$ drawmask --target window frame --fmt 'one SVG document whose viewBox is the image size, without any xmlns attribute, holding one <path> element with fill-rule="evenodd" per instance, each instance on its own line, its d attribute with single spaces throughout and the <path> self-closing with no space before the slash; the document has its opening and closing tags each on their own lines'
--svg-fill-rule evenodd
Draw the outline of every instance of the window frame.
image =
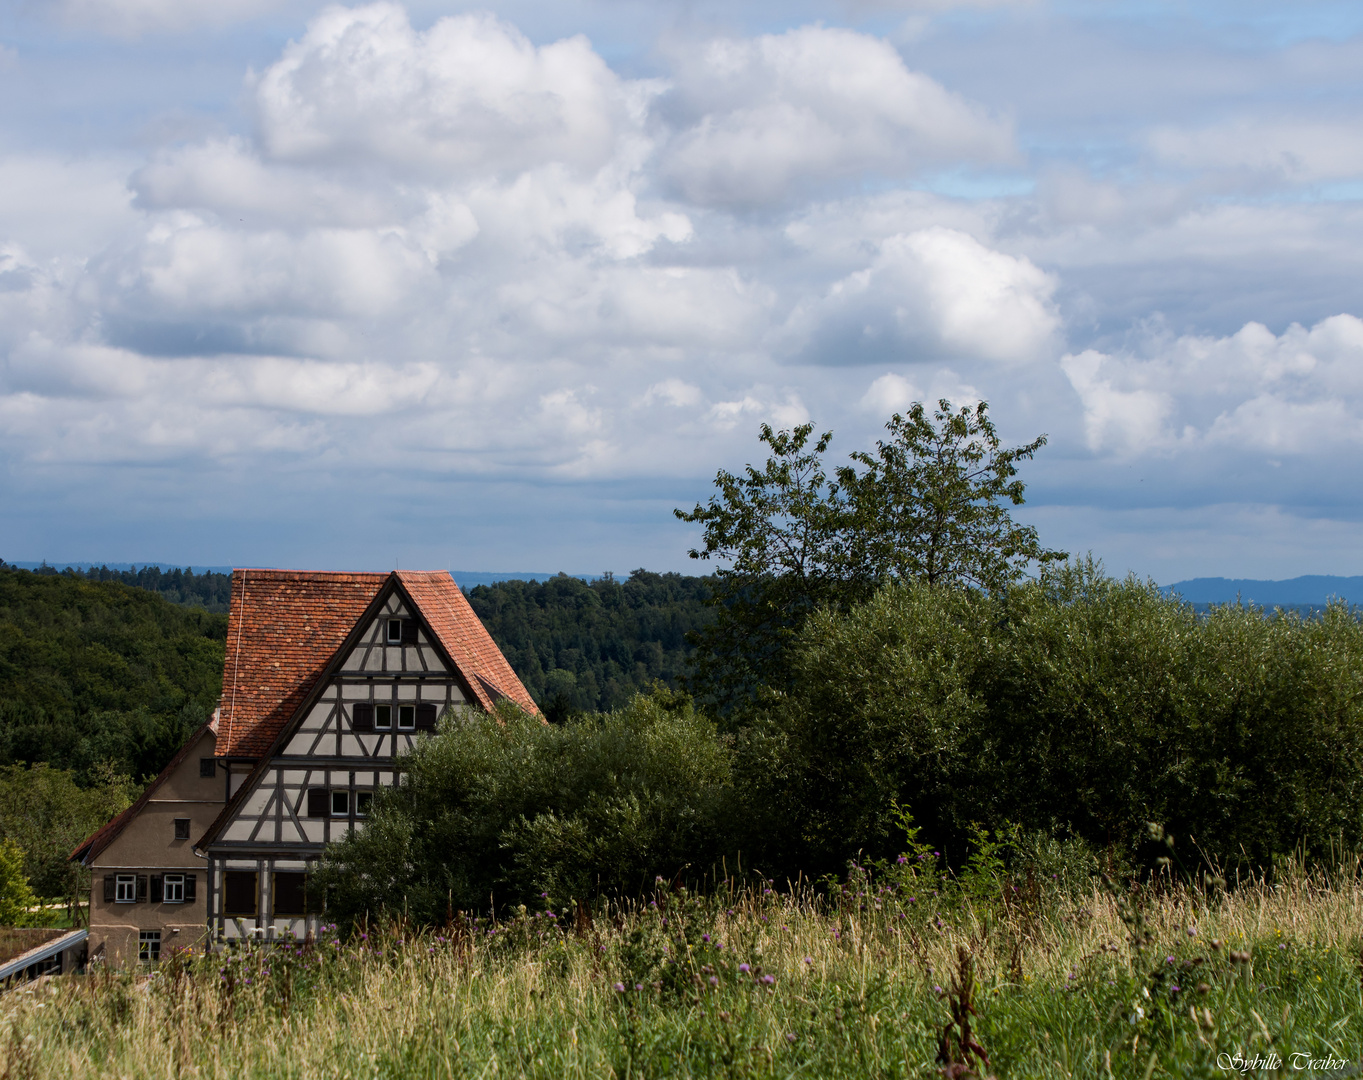
<svg viewBox="0 0 1363 1080">
<path fill-rule="evenodd" d="M 307 891 L 308 873 L 304 871 L 283 871 L 273 870 L 271 874 L 271 904 L 272 918 L 295 918 L 307 916 Z M 297 884 L 300 901 L 298 905 L 299 910 L 281 910 L 279 901 L 283 891 L 280 887 L 282 883 L 281 878 L 302 878 Z"/>
<path fill-rule="evenodd" d="M 222 914 L 227 918 L 258 918 L 260 910 L 260 883 L 258 871 L 246 870 L 224 870 L 222 885 Z M 250 884 L 250 908 L 229 907 L 229 899 L 233 889 L 228 886 L 244 884 L 243 880 L 249 878 Z"/>
<path fill-rule="evenodd" d="M 216 777 L 216 759 L 211 757 L 206 758 L 200 758 L 200 773 L 199 775 L 201 779 L 212 779 Z"/>
<path fill-rule="evenodd" d="M 174 839 L 178 841 L 190 840 L 191 836 L 192 820 L 189 818 L 177 818 L 172 818 L 174 827 Z"/>
<path fill-rule="evenodd" d="M 416 703 L 402 704 L 397 705 L 398 715 L 397 730 L 405 732 L 414 732 L 416 729 Z M 404 718 L 410 716 L 410 722 L 404 722 Z"/>
<path fill-rule="evenodd" d="M 367 818 L 371 812 L 374 794 L 373 790 L 356 790 L 354 800 L 354 813 L 356 818 Z"/>
<path fill-rule="evenodd" d="M 162 931 L 158 930 L 140 930 L 138 938 L 138 958 L 140 962 L 154 963 L 159 962 L 162 942 Z"/>
<path fill-rule="evenodd" d="M 402 628 L 403 620 L 400 618 L 388 618 L 386 621 L 385 634 L 385 645 L 402 645 Z M 396 628 L 396 637 L 394 632 Z"/>
<path fill-rule="evenodd" d="M 346 788 L 331 788 L 330 793 L 330 818 L 348 818 L 350 814 L 350 790 Z M 342 808 L 338 811 L 337 807 L 338 797 L 343 804 Z"/>
<path fill-rule="evenodd" d="M 167 874 L 162 877 L 162 902 L 170 904 L 182 904 L 186 902 L 185 895 L 186 874 Z"/>
<path fill-rule="evenodd" d="M 394 726 L 393 709 L 392 703 L 375 703 L 374 730 L 379 731 L 392 731 Z M 381 716 L 386 718 L 381 721 Z"/>
<path fill-rule="evenodd" d="M 116 874 L 115 879 L 115 903 L 128 904 L 137 902 L 137 876 L 133 874 Z"/>
</svg>

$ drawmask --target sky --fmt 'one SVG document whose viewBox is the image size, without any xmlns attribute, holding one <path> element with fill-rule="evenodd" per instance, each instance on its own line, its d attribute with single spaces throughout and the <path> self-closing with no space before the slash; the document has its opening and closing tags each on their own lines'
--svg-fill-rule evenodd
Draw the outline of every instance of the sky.
<svg viewBox="0 0 1363 1080">
<path fill-rule="evenodd" d="M 709 497 L 715 472 L 762 460 L 759 424 L 832 429 L 834 460 L 873 446 L 889 416 L 916 401 L 986 402 L 1005 442 L 1049 441 L 1021 474 L 1041 541 L 1165 583 L 1198 576 L 1363 575 L 1363 5 L 1332 0 L 845 0 L 588 0 L 322 5 L 294 0 L 0 0 L 0 557 L 346 569 L 423 568 L 554 571 L 705 570 L 685 554 L 700 536 L 671 512 Z"/>
</svg>

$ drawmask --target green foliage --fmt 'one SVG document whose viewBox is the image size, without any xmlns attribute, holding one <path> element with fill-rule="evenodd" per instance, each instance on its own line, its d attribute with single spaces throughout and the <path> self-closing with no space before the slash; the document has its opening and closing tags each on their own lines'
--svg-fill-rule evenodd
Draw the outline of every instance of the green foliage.
<svg viewBox="0 0 1363 1080">
<path fill-rule="evenodd" d="M 689 551 L 692 559 L 719 560 L 713 599 L 718 618 L 700 633 L 691 683 L 727 709 L 753 696 L 761 687 L 787 687 L 786 654 L 806 616 L 819 605 L 843 605 L 864 595 L 867 582 L 851 577 L 854 567 L 849 557 L 847 527 L 853 516 L 836 483 L 829 482 L 822 460 L 833 435 L 826 432 L 810 446 L 813 424 L 778 433 L 763 423 L 759 438 L 772 452 L 761 470 L 749 464 L 741 477 L 721 469 L 714 482 L 720 493 L 690 511 L 673 511 L 680 520 L 704 525 L 704 548 Z"/>
<path fill-rule="evenodd" d="M 738 741 L 740 774 L 762 766 L 756 754 L 782 754 L 784 814 L 803 828 L 802 845 L 784 856 L 807 872 L 839 866 L 849 852 L 889 853 L 894 801 L 910 809 L 959 858 L 973 822 L 1016 822 L 1025 832 L 1078 837 L 1123 859 L 1148 848 L 1147 822 L 1161 821 L 1180 838 L 1180 857 L 1195 870 L 1205 860 L 1261 866 L 1297 848 L 1320 855 L 1339 843 L 1356 847 L 1363 839 L 1363 623 L 1339 604 L 1315 620 L 1230 606 L 1202 617 L 1148 583 L 1107 579 L 1091 561 L 1058 567 L 999 596 L 910 582 L 890 586 L 849 614 L 821 612 L 812 617 L 793 657 L 796 689 L 769 702 L 756 724 L 764 736 Z"/>
<path fill-rule="evenodd" d="M 812 441 L 812 424 L 778 432 L 763 424 L 759 437 L 772 453 L 761 470 L 749 464 L 741 477 L 721 469 L 709 504 L 673 511 L 680 520 L 704 526 L 704 546 L 690 551 L 691 558 L 720 561 L 713 598 L 718 617 L 699 636 L 691 687 L 726 713 L 769 691 L 788 692 L 793 686 L 790 652 L 805 620 L 820 608 L 844 612 L 868 599 L 878 585 L 893 581 L 972 585 L 991 593 L 1002 593 L 1032 566 L 1045 566 L 1066 556 L 1041 547 L 1035 529 L 1012 522 L 1007 506 L 1024 503 L 1024 484 L 1016 477 L 1017 463 L 1031 458 L 1046 441 L 1044 435 L 1021 447 L 1003 450 L 984 403 L 957 411 L 943 399 L 931 420 L 916 402 L 906 418 L 896 413 L 886 425 L 892 439 L 879 441 L 875 455 L 859 452 L 830 479 L 823 462 L 832 432 Z"/>
<path fill-rule="evenodd" d="M 1018 448 L 1003 449 L 984 402 L 953 412 L 951 404 L 943 398 L 930 420 L 921 402 L 912 404 L 907 418 L 896 413 L 886 425 L 892 439 L 878 441 L 876 453 L 854 452 L 852 460 L 866 468 L 861 474 L 851 467 L 839 468 L 837 475 L 855 515 L 850 528 L 854 558 L 871 580 L 919 580 L 929 584 L 957 581 L 997 593 L 1021 578 L 1029 567 L 1065 559 L 1065 553 L 1042 548 L 1035 528 L 1012 522 L 1005 504 L 1023 505 L 1025 486 L 1016 476 L 1018 461 L 1030 460 L 1047 441 L 1044 435 Z"/>
<path fill-rule="evenodd" d="M 405 911 L 426 922 L 445 916 L 447 905 L 462 909 L 530 902 L 542 896 L 587 898 L 603 892 L 635 894 L 661 876 L 706 872 L 717 855 L 731 795 L 729 754 L 710 722 L 695 713 L 688 701 L 660 688 L 612 713 L 550 726 L 512 710 L 445 721 L 438 736 L 423 741 L 405 762 L 404 783 L 379 795 L 367 828 L 330 847 L 314 880 L 329 893 L 329 911 L 350 919 L 369 913 Z"/>
<path fill-rule="evenodd" d="M 89 872 L 67 860 L 75 846 L 130 804 L 140 789 L 128 776 L 117 774 L 107 765 L 90 770 L 87 786 L 78 786 L 74 773 L 39 764 L 27 768 L 20 765 L 0 767 L 0 838 L 15 842 L 25 853 L 24 874 L 43 897 L 66 899 L 68 903 L 88 899 Z"/>
<path fill-rule="evenodd" d="M 0 841 L 0 926 L 26 926 L 30 918 L 29 909 L 36 905 L 37 898 L 30 887 L 24 871 L 24 853 L 14 841 L 7 838 Z"/>
<path fill-rule="evenodd" d="M 189 568 L 164 571 L 156 566 L 133 567 L 129 570 L 112 569 L 103 565 L 80 570 L 69 566 L 60 571 L 45 564 L 31 573 L 46 576 L 61 576 L 94 582 L 114 582 L 156 593 L 172 603 L 201 608 L 214 613 L 226 613 L 230 602 L 231 574 L 208 571 L 196 574 Z M 1 561 L 0 569 L 17 569 Z"/>
<path fill-rule="evenodd" d="M 0 567 L 0 764 L 46 762 L 60 769 L 74 769 L 83 783 L 100 763 L 113 762 L 119 771 L 139 776 L 155 774 L 216 704 L 220 688 L 227 617 L 176 605 L 152 593 L 113 582 L 90 582 L 74 575 L 41 574 Z"/>
<path fill-rule="evenodd" d="M 648 572 L 640 569 L 621 582 L 608 575 L 590 583 L 563 574 L 545 582 L 507 581 L 470 590 L 470 603 L 534 699 L 553 721 L 575 713 L 606 711 L 624 706 L 635 693 L 646 690 L 656 679 L 674 688 L 693 649 L 686 637 L 706 623 L 711 615 L 704 603 L 710 592 L 710 579 Z"/>
</svg>

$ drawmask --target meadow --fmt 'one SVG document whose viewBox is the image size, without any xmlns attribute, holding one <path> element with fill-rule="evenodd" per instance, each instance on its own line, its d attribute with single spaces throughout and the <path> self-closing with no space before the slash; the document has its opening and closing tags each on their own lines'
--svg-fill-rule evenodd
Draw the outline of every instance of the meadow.
<svg viewBox="0 0 1363 1080">
<path fill-rule="evenodd" d="M 1363 1061 L 1363 991 L 1360 986 L 1363 882 L 1354 871 L 1281 869 L 1275 881 L 1180 884 L 1165 877 L 1119 888 L 1101 878 L 995 881 L 995 888 L 902 865 L 875 874 L 856 868 L 840 887 L 776 889 L 759 879 L 697 895 L 660 883 L 650 899 L 590 909 L 548 898 L 503 920 L 451 918 L 440 928 L 420 930 L 399 920 L 302 942 L 164 959 L 156 971 L 110 971 L 48 980 L 0 998 L 0 1076 L 7 1077 L 572 1077 L 1133 1077 L 1291 1074 L 1346 1075 Z"/>
</svg>

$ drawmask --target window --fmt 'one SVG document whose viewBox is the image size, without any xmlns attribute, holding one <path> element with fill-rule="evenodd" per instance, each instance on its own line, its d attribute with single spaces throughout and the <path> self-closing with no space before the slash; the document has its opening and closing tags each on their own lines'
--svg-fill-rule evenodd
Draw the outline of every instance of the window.
<svg viewBox="0 0 1363 1080">
<path fill-rule="evenodd" d="M 307 816 L 313 818 L 330 816 L 330 794 L 328 788 L 314 788 L 307 791 Z"/>
<path fill-rule="evenodd" d="M 392 705 L 375 705 L 375 711 L 374 728 L 382 730 L 389 730 L 392 726 Z"/>
<path fill-rule="evenodd" d="M 257 912 L 257 874 L 252 871 L 225 871 L 224 876 L 224 915 L 231 917 L 254 917 Z"/>
<path fill-rule="evenodd" d="M 174 818 L 174 838 L 177 840 L 188 840 L 190 837 L 190 831 L 191 819 L 185 818 Z"/>
<path fill-rule="evenodd" d="M 120 875 L 116 877 L 115 903 L 135 903 L 137 899 L 136 890 L 137 881 L 134 875 Z"/>
<path fill-rule="evenodd" d="M 367 703 L 356 703 L 352 709 L 352 715 L 351 726 L 354 731 L 361 732 L 373 731 L 374 725 L 374 705 Z"/>
<path fill-rule="evenodd" d="M 306 874 L 301 872 L 276 872 L 272 875 L 273 891 L 273 915 L 278 916 L 300 916 L 306 914 L 305 894 Z"/>
<path fill-rule="evenodd" d="M 345 817 L 349 815 L 349 791 L 345 789 L 332 789 L 331 794 L 331 817 Z"/>
<path fill-rule="evenodd" d="M 216 760 L 213 758 L 200 758 L 200 778 L 213 778 L 216 774 Z"/>
<path fill-rule="evenodd" d="M 402 619 L 394 618 L 387 620 L 386 633 L 386 640 L 389 645 L 405 644 L 418 644 L 418 622 L 414 619 Z"/>
<path fill-rule="evenodd" d="M 159 961 L 161 945 L 161 931 L 139 931 L 139 961 L 154 962 Z"/>
<path fill-rule="evenodd" d="M 358 791 L 356 794 L 356 816 L 361 817 L 369 816 L 373 799 L 373 792 L 369 791 Z"/>
<path fill-rule="evenodd" d="M 164 876 L 163 903 L 185 903 L 185 874 L 168 874 Z"/>
<path fill-rule="evenodd" d="M 416 730 L 434 731 L 436 727 L 438 714 L 437 706 L 433 703 L 423 703 L 416 706 Z"/>
<path fill-rule="evenodd" d="M 398 707 L 398 726 L 400 730 L 413 730 L 416 725 L 416 707 L 413 705 L 402 705 Z"/>
</svg>

